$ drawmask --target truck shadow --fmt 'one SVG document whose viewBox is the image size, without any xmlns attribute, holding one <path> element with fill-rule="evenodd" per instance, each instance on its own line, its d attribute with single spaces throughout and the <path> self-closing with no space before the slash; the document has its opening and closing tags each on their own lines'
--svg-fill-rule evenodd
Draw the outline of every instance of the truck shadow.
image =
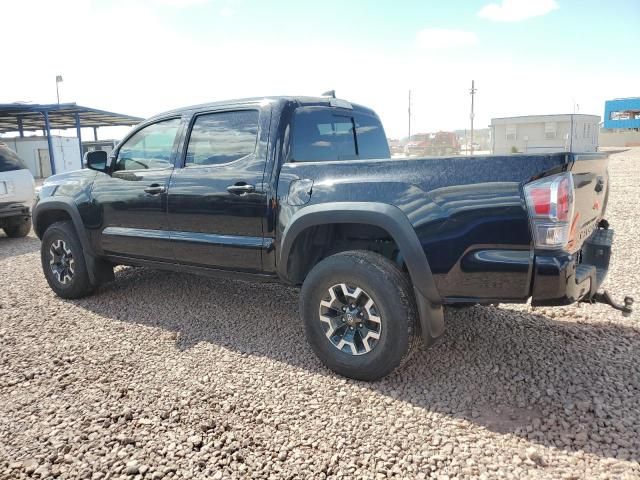
<svg viewBox="0 0 640 480">
<path fill-rule="evenodd" d="M 500 434 L 516 435 L 535 443 L 564 450 L 585 452 L 599 456 L 640 461 L 640 436 L 628 435 L 637 427 L 623 413 L 636 408 L 639 395 L 640 329 L 609 323 L 580 323 L 579 318 L 556 321 L 545 316 L 507 308 L 473 307 L 464 309 L 450 309 L 447 314 L 447 332 L 432 349 L 419 349 L 405 366 L 377 383 L 349 382 L 426 410 L 465 420 Z M 334 375 L 321 365 L 305 342 L 297 311 L 298 297 L 296 290 L 278 285 L 202 278 L 183 274 L 150 271 L 145 269 L 125 269 L 118 272 L 116 282 L 106 285 L 96 297 L 77 301 L 78 305 L 104 316 L 124 322 L 159 327 L 176 333 L 176 348 L 187 349 L 200 342 L 207 342 L 253 356 L 265 356 L 322 375 Z M 118 313 L 108 306 L 113 302 L 118 302 Z M 158 315 L 149 315 L 149 304 Z"/>
</svg>

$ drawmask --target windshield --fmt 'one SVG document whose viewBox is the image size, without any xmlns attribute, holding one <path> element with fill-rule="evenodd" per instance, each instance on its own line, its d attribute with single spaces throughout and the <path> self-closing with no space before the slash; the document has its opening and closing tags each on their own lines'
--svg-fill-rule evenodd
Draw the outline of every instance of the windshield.
<svg viewBox="0 0 640 480">
<path fill-rule="evenodd" d="M 12 171 L 25 169 L 27 168 L 22 161 L 13 150 L 9 149 L 6 145 L 0 145 L 0 172 Z"/>
</svg>

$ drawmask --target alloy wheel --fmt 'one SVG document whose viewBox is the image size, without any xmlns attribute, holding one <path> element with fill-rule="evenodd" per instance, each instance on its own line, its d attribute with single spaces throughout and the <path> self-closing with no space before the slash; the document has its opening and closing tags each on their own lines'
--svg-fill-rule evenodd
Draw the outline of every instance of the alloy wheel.
<svg viewBox="0 0 640 480">
<path fill-rule="evenodd" d="M 382 319 L 376 306 L 370 295 L 358 286 L 342 283 L 329 288 L 325 297 L 321 300 L 319 310 L 319 318 L 323 325 L 326 337 L 338 350 L 351 355 L 360 355 L 368 353 L 378 344 L 382 330 Z"/>
<path fill-rule="evenodd" d="M 58 239 L 52 243 L 49 250 L 50 262 L 49 262 L 52 273 L 58 282 L 64 285 L 71 283 L 72 282 L 75 269 L 75 263 L 72 252 L 63 239 Z"/>
</svg>

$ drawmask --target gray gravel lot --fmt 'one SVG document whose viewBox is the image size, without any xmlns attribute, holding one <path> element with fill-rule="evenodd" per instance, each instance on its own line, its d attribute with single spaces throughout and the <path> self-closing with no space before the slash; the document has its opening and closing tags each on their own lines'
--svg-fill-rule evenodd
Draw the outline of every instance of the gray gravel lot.
<svg viewBox="0 0 640 480">
<path fill-rule="evenodd" d="M 95 296 L 78 301 L 62 301 L 49 290 L 40 270 L 37 238 L 15 239 L 0 237 L 0 268 L 3 284 L 0 294 L 0 478 L 296 478 L 499 478 L 640 478 L 640 314 L 625 318 L 610 308 L 598 306 L 532 309 L 524 304 L 448 311 L 446 335 L 434 348 L 417 352 L 408 365 L 378 383 L 368 384 L 339 378 L 321 366 L 305 342 L 297 314 L 297 291 L 282 286 L 213 279 L 141 269 L 119 269 L 116 282 L 102 288 Z M 618 298 L 627 293 L 640 300 L 640 152 L 640 147 L 611 157 L 612 190 L 608 216 L 617 233 L 613 263 L 606 285 Z"/>
</svg>

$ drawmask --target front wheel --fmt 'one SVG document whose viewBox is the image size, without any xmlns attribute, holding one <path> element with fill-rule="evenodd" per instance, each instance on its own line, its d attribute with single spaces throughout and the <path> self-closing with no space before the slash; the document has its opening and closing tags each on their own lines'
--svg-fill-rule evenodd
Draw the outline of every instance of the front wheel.
<svg viewBox="0 0 640 480">
<path fill-rule="evenodd" d="M 315 353 L 326 366 L 335 372 L 350 378 L 370 381 L 382 378 L 399 366 L 415 342 L 416 332 L 416 309 L 411 287 L 406 274 L 395 264 L 383 256 L 367 251 L 347 251 L 330 256 L 316 265 L 306 278 L 301 290 L 300 309 L 307 339 Z"/>
<path fill-rule="evenodd" d="M 71 222 L 65 221 L 55 223 L 48 227 L 42 238 L 41 249 L 41 261 L 44 275 L 50 287 L 58 296 L 68 299 L 80 298 L 93 292 L 94 288 L 90 281 L 81 243 Z"/>
</svg>

